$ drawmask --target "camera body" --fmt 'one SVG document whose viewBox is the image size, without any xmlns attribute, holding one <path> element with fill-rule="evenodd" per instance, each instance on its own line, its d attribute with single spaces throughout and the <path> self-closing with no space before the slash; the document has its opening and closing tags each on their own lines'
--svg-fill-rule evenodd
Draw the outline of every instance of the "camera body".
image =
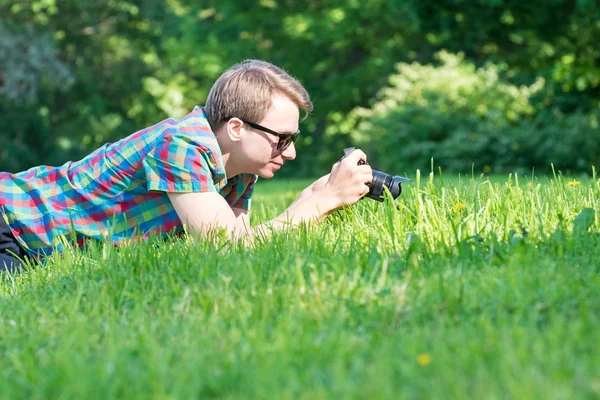
<svg viewBox="0 0 600 400">
<path fill-rule="evenodd" d="M 373 177 L 372 182 L 368 185 L 370 189 L 366 197 L 382 202 L 384 198 L 385 188 L 387 188 L 394 199 L 398 198 L 402 192 L 401 184 L 405 182 L 410 182 L 412 179 L 400 176 L 395 176 L 373 169 L 372 171 Z M 354 150 L 354 148 L 348 148 L 344 150 L 346 156 Z M 369 163 L 362 160 L 360 160 L 357 165 L 364 165 Z"/>
<path fill-rule="evenodd" d="M 401 183 L 411 181 L 411 179 L 399 176 L 395 176 L 376 170 L 372 170 L 373 176 L 372 182 L 368 185 L 370 189 L 366 197 L 382 202 L 384 198 L 385 188 L 387 188 L 394 199 L 398 198 L 402 192 Z M 366 162 L 361 160 L 358 164 L 363 166 Z"/>
</svg>

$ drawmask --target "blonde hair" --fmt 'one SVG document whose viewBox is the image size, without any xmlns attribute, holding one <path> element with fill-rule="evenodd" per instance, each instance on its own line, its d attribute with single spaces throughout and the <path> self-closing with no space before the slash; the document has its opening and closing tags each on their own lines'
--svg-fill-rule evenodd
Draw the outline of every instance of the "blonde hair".
<svg viewBox="0 0 600 400">
<path fill-rule="evenodd" d="M 299 81 L 280 68 L 268 62 L 259 60 L 246 60 L 232 66 L 219 77 L 210 90 L 205 107 L 205 111 L 212 129 L 216 131 L 230 118 L 235 117 L 257 123 L 263 119 L 271 105 L 273 96 L 279 94 L 287 97 L 308 115 L 312 111 L 313 107 L 308 93 Z"/>
</svg>

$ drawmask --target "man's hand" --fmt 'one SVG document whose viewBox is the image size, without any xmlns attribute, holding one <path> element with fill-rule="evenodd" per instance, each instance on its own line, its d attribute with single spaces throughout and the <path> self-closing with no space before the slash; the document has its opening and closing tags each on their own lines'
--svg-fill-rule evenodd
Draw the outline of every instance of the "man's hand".
<svg viewBox="0 0 600 400">
<path fill-rule="evenodd" d="M 369 188 L 366 184 L 372 181 L 372 169 L 369 165 L 358 166 L 358 160 L 364 160 L 366 163 L 366 156 L 361 150 L 355 150 L 351 155 L 351 160 L 344 163 L 340 162 L 348 159 L 347 157 L 332 166 L 332 172 L 323 176 L 304 189 L 292 205 L 306 200 L 317 195 L 329 197 L 335 201 L 326 203 L 331 206 L 331 209 L 323 210 L 326 214 L 344 206 L 352 204 L 356 202 L 361 198 L 368 194 Z"/>
<path fill-rule="evenodd" d="M 368 164 L 362 165 L 358 165 L 359 160 L 368 161 L 365 153 L 360 150 L 355 150 L 333 166 L 327 181 L 320 190 L 324 191 L 336 201 L 336 209 L 355 203 L 368 194 L 369 190 L 369 185 L 372 181 L 372 169 Z"/>
</svg>

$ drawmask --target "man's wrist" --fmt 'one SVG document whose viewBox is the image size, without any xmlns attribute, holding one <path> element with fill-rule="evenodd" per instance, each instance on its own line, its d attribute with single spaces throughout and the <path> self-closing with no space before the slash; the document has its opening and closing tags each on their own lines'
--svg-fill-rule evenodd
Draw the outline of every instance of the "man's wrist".
<svg viewBox="0 0 600 400">
<path fill-rule="evenodd" d="M 341 207 L 339 200 L 336 198 L 326 185 L 322 187 L 313 189 L 312 194 L 311 194 L 320 212 L 320 217 L 324 217 L 331 212 Z"/>
<path fill-rule="evenodd" d="M 323 186 L 319 187 L 310 187 L 304 190 L 300 195 L 283 213 L 273 220 L 269 222 L 270 226 L 276 229 L 280 229 L 291 224 L 294 225 L 303 222 L 317 222 L 322 220 L 331 212 L 341 207 L 339 199 L 334 195 L 328 186 Z"/>
</svg>

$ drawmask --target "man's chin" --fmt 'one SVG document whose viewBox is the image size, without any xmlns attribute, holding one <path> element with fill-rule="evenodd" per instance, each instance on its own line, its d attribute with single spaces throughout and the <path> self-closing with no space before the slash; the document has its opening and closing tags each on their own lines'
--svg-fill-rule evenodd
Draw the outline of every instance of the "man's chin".
<svg viewBox="0 0 600 400">
<path fill-rule="evenodd" d="M 256 175 L 257 175 L 264 179 L 270 179 L 275 176 L 275 172 L 277 172 L 272 170 L 274 169 L 268 168 L 263 168 L 259 170 L 258 171 Z"/>
<path fill-rule="evenodd" d="M 275 173 L 275 171 L 269 170 L 259 170 L 257 174 L 260 178 L 265 179 L 269 179 L 274 177 Z"/>
<path fill-rule="evenodd" d="M 275 174 L 282 166 L 283 165 L 273 163 L 269 163 L 264 167 L 259 170 L 257 174 L 260 177 L 264 179 L 268 179 L 273 178 Z"/>
</svg>

